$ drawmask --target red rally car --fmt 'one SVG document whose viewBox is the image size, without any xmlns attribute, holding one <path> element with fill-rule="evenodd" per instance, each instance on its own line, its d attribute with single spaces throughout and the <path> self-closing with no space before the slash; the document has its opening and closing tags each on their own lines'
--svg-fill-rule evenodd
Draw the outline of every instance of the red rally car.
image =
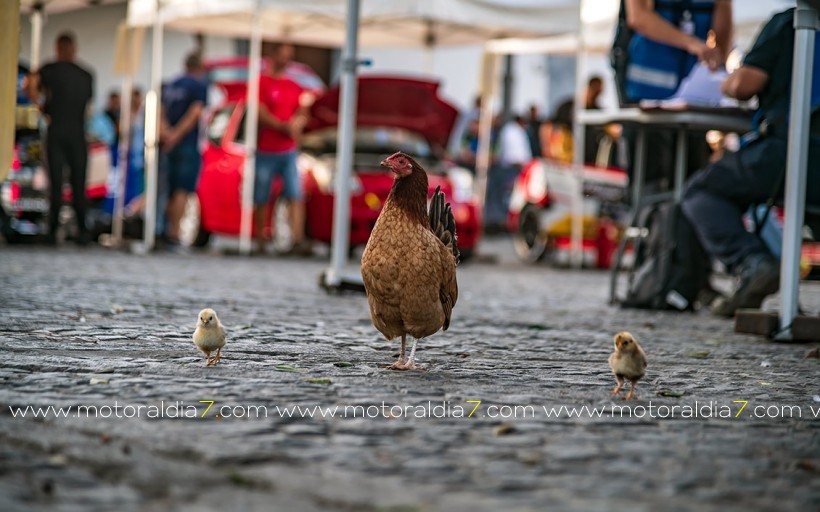
<svg viewBox="0 0 820 512">
<path fill-rule="evenodd" d="M 359 94 L 354 156 L 354 171 L 351 183 L 351 247 L 362 246 L 366 243 L 393 182 L 393 175 L 379 165 L 381 160 L 399 150 L 414 156 L 428 172 L 430 197 L 437 186 L 441 186 L 453 208 L 462 258 L 468 258 L 476 247 L 481 229 L 480 209 L 473 192 L 473 177 L 466 169 L 450 166 L 438 156 L 446 145 L 457 115 L 455 108 L 438 97 L 438 82 L 405 78 L 368 76 L 359 78 Z M 221 84 L 226 94 L 225 104 L 216 110 L 209 123 L 201 173 L 197 192 L 200 204 L 200 231 L 197 242 L 206 243 L 208 234 L 216 233 L 235 236 L 239 234 L 241 205 L 241 178 L 244 162 L 244 122 L 246 95 L 244 83 Z M 306 205 L 306 231 L 309 238 L 324 243 L 331 242 L 339 98 L 339 87 L 331 87 L 311 106 L 311 119 L 302 140 L 298 163 Z M 281 185 L 274 182 L 274 198 Z"/>
</svg>

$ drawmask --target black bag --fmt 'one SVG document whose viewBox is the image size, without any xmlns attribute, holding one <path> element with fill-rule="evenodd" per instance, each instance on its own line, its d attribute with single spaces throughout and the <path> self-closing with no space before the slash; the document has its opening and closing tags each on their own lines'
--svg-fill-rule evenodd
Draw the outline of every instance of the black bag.
<svg viewBox="0 0 820 512">
<path fill-rule="evenodd" d="M 699 293 L 709 285 L 710 260 L 701 245 L 691 225 L 677 202 L 662 202 L 649 205 L 642 210 L 637 223 L 643 234 L 635 245 L 635 263 L 629 276 L 627 296 L 621 305 L 626 308 L 690 311 L 695 309 L 695 303 Z"/>
<path fill-rule="evenodd" d="M 618 18 L 613 45 L 610 51 L 610 64 L 614 72 L 614 79 L 620 105 L 623 106 L 628 104 L 629 100 L 626 94 L 626 70 L 628 62 L 628 53 L 629 45 L 633 34 L 633 30 L 629 26 L 626 19 L 625 0 L 621 0 Z"/>
</svg>

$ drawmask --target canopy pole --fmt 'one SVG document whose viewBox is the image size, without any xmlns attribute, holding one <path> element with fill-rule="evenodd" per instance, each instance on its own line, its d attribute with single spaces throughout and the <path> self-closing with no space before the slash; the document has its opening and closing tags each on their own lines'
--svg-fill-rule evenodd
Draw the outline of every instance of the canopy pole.
<svg viewBox="0 0 820 512">
<path fill-rule="evenodd" d="M 122 78 L 119 127 L 118 157 L 116 175 L 116 186 L 113 215 L 112 230 L 112 242 L 115 247 L 121 247 L 123 240 L 123 225 L 128 163 L 131 146 L 131 104 L 132 84 L 133 80 L 131 74 L 129 72 Z"/>
<path fill-rule="evenodd" d="M 492 54 L 485 51 L 482 64 L 482 76 L 481 95 L 479 111 L 479 122 L 478 145 L 476 159 L 476 173 L 475 190 L 480 209 L 483 216 L 483 210 L 486 200 L 486 192 L 491 156 L 491 140 L 493 109 L 493 100 L 495 93 L 500 56 L 496 54 Z"/>
<path fill-rule="evenodd" d="M 245 139 L 246 155 L 242 179 L 241 197 L 242 207 L 240 227 L 240 238 L 239 249 L 241 254 L 247 255 L 251 253 L 253 221 L 253 193 L 255 178 L 255 166 L 257 151 L 260 63 L 261 57 L 261 39 L 262 31 L 258 0 L 256 0 L 252 22 L 249 57 L 249 70 L 247 86 L 247 109 L 245 119 Z"/>
<path fill-rule="evenodd" d="M 354 139 L 357 104 L 358 31 L 359 27 L 359 0 L 347 0 L 346 39 L 341 62 L 339 122 L 337 140 L 337 159 L 331 256 L 331 266 L 324 275 L 324 285 L 335 289 L 342 284 L 342 273 L 347 260 L 349 249 L 350 209 L 350 185 L 353 163 Z"/>
<path fill-rule="evenodd" d="M 805 0 L 798 0 L 794 16 L 795 40 L 792 73 L 792 84 L 787 156 L 787 168 L 785 188 L 785 218 L 780 277 L 781 302 L 780 309 L 780 331 L 775 339 L 779 341 L 788 341 L 792 339 L 791 324 L 797 315 L 799 291 L 799 270 L 801 247 L 801 233 L 805 207 L 805 196 L 807 176 L 809 141 L 810 98 L 812 85 L 812 73 L 805 71 L 811 69 L 814 58 L 815 31 L 818 26 L 818 11 L 810 6 Z"/>
<path fill-rule="evenodd" d="M 35 4 L 30 16 L 31 32 L 31 44 L 30 67 L 33 71 L 39 69 L 41 63 L 42 51 L 42 36 L 43 16 L 44 4 L 40 2 Z"/>
<path fill-rule="evenodd" d="M 146 95 L 145 104 L 145 133 L 144 137 L 145 145 L 145 156 L 146 200 L 143 244 L 142 249 L 146 252 L 151 251 L 155 244 L 157 209 L 158 166 L 159 154 L 160 101 L 161 93 L 162 67 L 163 29 L 161 15 L 161 0 L 156 0 L 155 7 L 155 15 L 152 30 L 151 87 Z"/>
</svg>

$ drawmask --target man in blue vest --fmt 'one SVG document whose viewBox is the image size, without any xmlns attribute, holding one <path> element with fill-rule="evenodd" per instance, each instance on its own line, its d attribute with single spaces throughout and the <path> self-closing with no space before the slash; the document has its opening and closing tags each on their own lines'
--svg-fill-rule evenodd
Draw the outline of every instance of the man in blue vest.
<svg viewBox="0 0 820 512">
<path fill-rule="evenodd" d="M 739 152 L 727 154 L 720 160 L 703 168 L 689 180 L 682 204 L 683 212 L 692 224 L 707 253 L 719 260 L 738 277 L 736 287 L 731 296 L 716 302 L 712 309 L 715 314 L 731 318 L 739 308 L 759 308 L 766 296 L 776 292 L 779 286 L 779 264 L 760 238 L 746 230 L 742 218 L 751 205 L 766 202 L 774 193 L 782 198 L 785 172 L 792 69 L 794 47 L 793 8 L 773 16 L 761 32 L 740 67 L 728 77 L 722 85 L 723 94 L 745 101 L 756 95 L 761 106 L 756 118 L 756 130 L 746 135 Z M 817 40 L 813 70 L 811 138 L 806 195 L 807 204 L 820 205 L 820 79 L 820 39 Z"/>
<path fill-rule="evenodd" d="M 645 99 L 665 99 L 673 95 L 682 81 L 689 73 L 696 62 L 701 61 L 712 70 L 722 67 L 731 48 L 732 28 L 732 9 L 730 0 L 625 0 L 627 25 L 635 33 L 630 37 L 625 79 L 627 102 L 635 102 Z M 711 30 L 713 38 L 708 37 Z"/>
<path fill-rule="evenodd" d="M 722 68 L 732 44 L 732 0 L 623 0 L 623 19 L 626 26 L 618 28 L 628 33 L 626 54 L 625 67 L 619 70 L 619 96 L 623 104 L 635 104 L 642 100 L 662 100 L 671 97 L 699 60 L 712 70 Z M 672 129 L 656 129 L 647 135 L 645 181 L 651 188 L 669 189 L 675 160 L 675 135 Z M 687 160 L 689 173 L 694 172 L 708 161 L 710 151 L 705 139 L 705 132 L 693 132 L 689 134 Z M 634 128 L 627 126 L 624 131 L 624 137 L 634 145 L 635 136 Z"/>
</svg>

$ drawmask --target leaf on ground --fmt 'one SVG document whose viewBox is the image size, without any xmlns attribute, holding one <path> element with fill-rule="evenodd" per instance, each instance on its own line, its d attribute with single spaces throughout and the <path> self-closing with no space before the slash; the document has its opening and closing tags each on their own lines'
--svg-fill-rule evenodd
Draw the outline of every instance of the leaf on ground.
<svg viewBox="0 0 820 512">
<path fill-rule="evenodd" d="M 773 384 L 770 382 L 762 381 L 758 381 L 758 384 L 764 386 L 770 386 Z"/>
<path fill-rule="evenodd" d="M 334 366 L 342 368 L 355 366 L 354 365 L 354 364 L 350 362 L 344 361 L 338 361 L 333 363 Z"/>
<path fill-rule="evenodd" d="M 494 427 L 493 432 L 494 436 L 498 437 L 511 434 L 515 432 L 516 430 L 514 426 L 510 424 L 501 424 Z"/>
<path fill-rule="evenodd" d="M 542 324 L 531 324 L 527 326 L 527 329 L 532 330 L 540 331 L 547 330 L 547 326 L 546 326 Z"/>
<path fill-rule="evenodd" d="M 307 380 L 309 381 L 307 382 L 314 384 L 331 384 L 331 379 L 325 378 L 312 378 Z"/>
<path fill-rule="evenodd" d="M 276 365 L 278 366 L 274 366 L 274 369 L 278 371 L 285 371 L 290 372 L 294 371 L 298 371 L 301 369 L 292 366 L 286 365 Z"/>
<path fill-rule="evenodd" d="M 703 359 L 708 357 L 710 353 L 710 351 L 691 351 L 686 354 L 689 357 Z"/>
<path fill-rule="evenodd" d="M 685 395 L 685 391 L 663 390 L 658 390 L 655 394 L 659 396 L 668 397 L 679 398 L 684 396 Z"/>
<path fill-rule="evenodd" d="M 91 378 L 89 382 L 90 385 L 107 384 L 109 383 L 109 379 L 97 378 Z"/>
</svg>

